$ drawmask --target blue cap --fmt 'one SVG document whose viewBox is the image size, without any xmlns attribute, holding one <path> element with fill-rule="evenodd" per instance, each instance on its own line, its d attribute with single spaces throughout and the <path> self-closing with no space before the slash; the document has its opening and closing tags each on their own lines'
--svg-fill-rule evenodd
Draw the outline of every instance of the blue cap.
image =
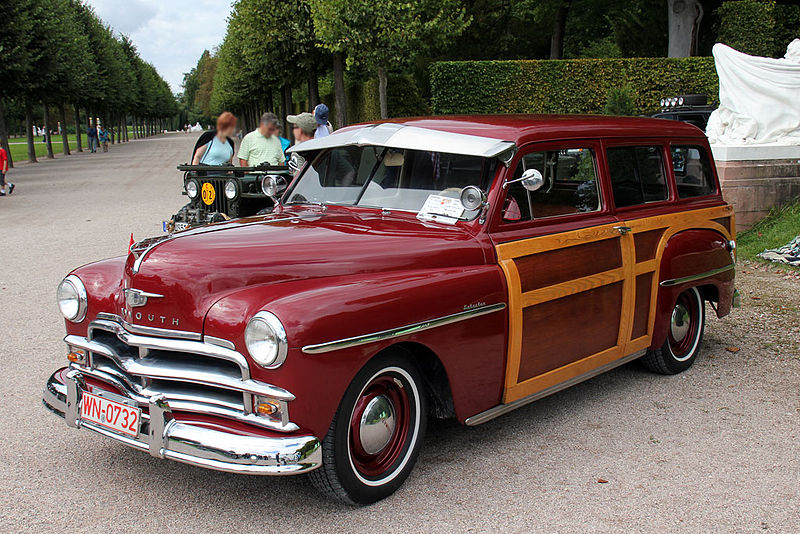
<svg viewBox="0 0 800 534">
<path fill-rule="evenodd" d="M 317 123 L 321 125 L 327 124 L 329 116 L 329 108 L 324 104 L 318 104 L 314 109 L 314 117 Z"/>
</svg>

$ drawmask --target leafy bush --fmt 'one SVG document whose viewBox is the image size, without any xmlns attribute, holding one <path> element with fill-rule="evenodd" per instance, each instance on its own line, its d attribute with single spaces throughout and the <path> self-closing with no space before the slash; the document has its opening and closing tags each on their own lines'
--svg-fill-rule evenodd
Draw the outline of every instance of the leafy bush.
<svg viewBox="0 0 800 534">
<path fill-rule="evenodd" d="M 785 54 L 787 46 L 793 39 L 800 38 L 800 5 L 795 5 L 781 4 L 776 6 L 775 18 L 776 22 L 775 36 L 776 56 L 781 57 Z"/>
<path fill-rule="evenodd" d="M 608 91 L 606 104 L 603 112 L 608 115 L 626 115 L 628 116 L 635 115 L 635 103 L 636 93 L 628 84 L 620 87 L 613 87 Z"/>
<path fill-rule="evenodd" d="M 407 75 L 390 75 L 387 87 L 388 112 L 390 117 L 405 117 L 430 114 L 430 108 L 421 94 L 413 76 Z M 376 78 L 366 81 L 350 81 L 347 85 L 347 112 L 349 124 L 378 120 L 380 119 L 380 107 L 378 93 L 378 84 Z M 332 87 L 328 88 L 321 83 L 321 89 L 328 89 L 330 93 L 321 95 L 322 99 L 330 108 L 330 117 L 335 117 L 335 101 L 332 91 Z"/>
<path fill-rule="evenodd" d="M 658 110 L 660 98 L 685 93 L 699 93 L 708 95 L 710 102 L 718 101 L 718 79 L 712 57 L 693 57 L 689 58 L 654 58 L 488 61 L 438 62 L 431 65 L 431 97 L 433 112 L 439 114 L 470 113 L 603 113 L 610 89 L 628 85 L 634 94 L 633 112 L 638 115 Z"/>
<path fill-rule="evenodd" d="M 746 54 L 772 57 L 776 52 L 775 32 L 776 26 L 775 13 L 776 9 L 775 0 L 736 0 L 732 1 L 726 1 L 715 11 L 719 20 L 718 41 Z"/>
</svg>

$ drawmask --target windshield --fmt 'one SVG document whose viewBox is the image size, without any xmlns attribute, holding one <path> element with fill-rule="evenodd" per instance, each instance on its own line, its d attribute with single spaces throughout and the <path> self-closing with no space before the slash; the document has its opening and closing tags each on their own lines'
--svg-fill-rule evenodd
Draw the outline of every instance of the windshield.
<svg viewBox="0 0 800 534">
<path fill-rule="evenodd" d="M 462 189 L 471 184 L 486 192 L 490 184 L 495 161 L 480 157 L 413 150 L 393 149 L 374 146 L 346 146 L 333 148 L 318 155 L 305 171 L 285 198 L 285 204 L 312 203 L 354 205 L 404 211 L 419 212 L 432 195 L 459 200 Z M 465 212 L 456 218 L 471 219 L 477 215 L 478 210 Z"/>
</svg>

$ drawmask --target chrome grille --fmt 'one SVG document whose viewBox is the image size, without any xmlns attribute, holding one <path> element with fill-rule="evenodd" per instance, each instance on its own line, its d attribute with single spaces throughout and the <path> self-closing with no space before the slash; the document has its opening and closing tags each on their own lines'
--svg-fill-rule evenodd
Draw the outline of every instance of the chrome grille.
<svg viewBox="0 0 800 534">
<path fill-rule="evenodd" d="M 87 351 L 89 361 L 87 367 L 78 367 L 82 373 L 110 383 L 144 407 L 153 395 L 163 394 L 173 410 L 218 415 L 280 431 L 292 431 L 298 427 L 288 421 L 288 403 L 295 397 L 285 390 L 250 378 L 247 360 L 235 350 L 199 341 L 142 336 L 127 331 L 120 322 L 100 319 L 90 323 L 87 337 L 67 336 L 64 340 L 72 347 Z M 252 413 L 253 395 L 263 396 L 281 404 L 281 420 L 256 415 Z"/>
</svg>

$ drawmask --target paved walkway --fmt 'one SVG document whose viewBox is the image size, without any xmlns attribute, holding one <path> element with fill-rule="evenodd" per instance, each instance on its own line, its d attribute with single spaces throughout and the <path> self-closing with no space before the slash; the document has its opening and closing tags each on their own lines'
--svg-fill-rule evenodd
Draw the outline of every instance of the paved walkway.
<svg viewBox="0 0 800 534">
<path fill-rule="evenodd" d="M 70 429 L 41 406 L 40 393 L 44 381 L 56 367 L 65 364 L 64 327 L 55 303 L 55 286 L 70 269 L 87 262 L 125 253 L 132 231 L 137 239 L 160 233 L 162 220 L 182 206 L 181 175 L 174 166 L 188 159 L 195 135 L 171 134 L 114 147 L 108 154 L 81 154 L 14 169 L 10 178 L 20 185 L 14 195 L 0 201 L 0 532 L 402 532 L 800 532 L 800 328 L 798 324 L 798 282 L 764 270 L 743 269 L 738 277 L 745 307 L 721 322 L 709 311 L 703 354 L 691 371 L 674 377 L 655 376 L 630 364 L 476 428 L 464 428 L 452 422 L 432 422 L 416 470 L 397 495 L 367 508 L 345 507 L 322 498 L 301 478 L 261 478 L 218 473 L 158 459 L 86 432 Z"/>
</svg>

